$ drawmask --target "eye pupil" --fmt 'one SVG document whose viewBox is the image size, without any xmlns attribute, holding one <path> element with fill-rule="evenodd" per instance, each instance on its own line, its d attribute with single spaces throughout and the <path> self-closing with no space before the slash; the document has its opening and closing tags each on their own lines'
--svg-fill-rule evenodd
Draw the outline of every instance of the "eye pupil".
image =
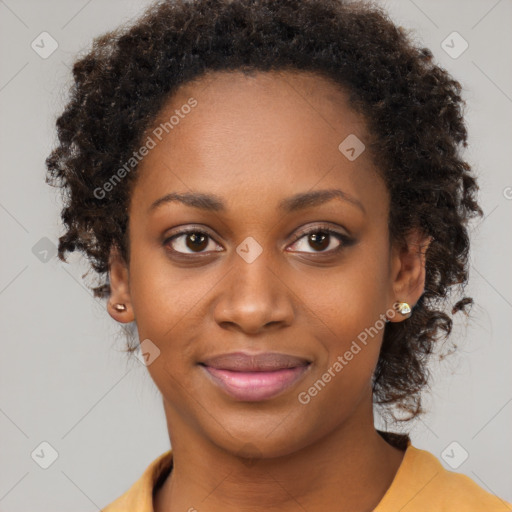
<svg viewBox="0 0 512 512">
<path fill-rule="evenodd" d="M 324 232 L 319 231 L 319 232 L 314 233 L 310 234 L 309 239 L 310 237 L 310 243 L 311 241 L 315 244 L 319 243 L 322 246 L 318 247 L 313 247 L 313 248 L 322 250 L 329 246 L 329 240 L 328 242 L 329 234 Z M 325 243 L 326 241 L 327 239 L 327 243 Z"/>
<path fill-rule="evenodd" d="M 197 233 L 189 233 L 186 238 L 187 242 L 186 243 L 187 247 L 192 250 L 197 250 L 201 251 L 207 247 L 207 242 L 205 245 L 206 237 L 205 235 Z"/>
</svg>

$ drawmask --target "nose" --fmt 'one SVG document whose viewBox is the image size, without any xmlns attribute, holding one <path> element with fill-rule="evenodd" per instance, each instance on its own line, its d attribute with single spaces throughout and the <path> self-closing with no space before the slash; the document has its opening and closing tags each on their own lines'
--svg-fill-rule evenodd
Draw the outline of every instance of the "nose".
<svg viewBox="0 0 512 512">
<path fill-rule="evenodd" d="M 238 330 L 248 334 L 255 334 L 272 329 L 279 329 L 291 324 L 294 316 L 293 299 L 293 293 L 288 284 L 283 281 L 276 266 L 272 264 L 265 255 L 265 250 L 256 260 L 249 263 L 235 254 L 233 267 L 223 280 L 221 285 L 218 289 L 219 296 L 214 306 L 214 318 L 218 325 L 225 329 Z"/>
</svg>

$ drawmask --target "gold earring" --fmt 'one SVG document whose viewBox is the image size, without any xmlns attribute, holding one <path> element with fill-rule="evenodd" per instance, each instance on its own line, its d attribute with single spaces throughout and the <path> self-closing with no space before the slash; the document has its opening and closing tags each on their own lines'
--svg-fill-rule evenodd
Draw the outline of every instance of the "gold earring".
<svg viewBox="0 0 512 512">
<path fill-rule="evenodd" d="M 394 306 L 396 310 L 400 312 L 402 315 L 406 316 L 410 314 L 411 313 L 411 309 L 410 305 L 406 302 L 395 302 Z"/>
<path fill-rule="evenodd" d="M 119 304 L 115 304 L 112 306 L 116 311 L 121 312 L 125 312 L 127 309 L 126 305 L 118 303 Z"/>
</svg>

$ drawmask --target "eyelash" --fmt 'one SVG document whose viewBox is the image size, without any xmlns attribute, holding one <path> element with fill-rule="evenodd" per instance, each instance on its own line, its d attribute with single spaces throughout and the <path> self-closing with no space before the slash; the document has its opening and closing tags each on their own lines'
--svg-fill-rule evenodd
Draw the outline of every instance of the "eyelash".
<svg viewBox="0 0 512 512">
<path fill-rule="evenodd" d="M 304 254 L 327 254 L 332 255 L 337 253 L 352 243 L 353 239 L 344 234 L 337 231 L 327 226 L 320 225 L 299 232 L 294 238 L 291 243 L 292 246 L 294 244 L 299 240 L 311 234 L 322 233 L 335 237 L 340 243 L 340 244 L 337 248 L 326 251 L 318 251 Z M 202 229 L 191 227 L 178 232 L 164 240 L 163 245 L 167 247 L 170 242 L 182 236 L 189 234 L 197 234 L 204 235 L 210 239 L 215 240 L 207 232 L 202 230 Z M 211 251 L 191 253 L 183 253 L 169 248 L 169 251 L 184 257 L 193 257 L 197 255 L 201 255 L 208 254 L 208 252 L 222 252 L 220 251 Z"/>
</svg>

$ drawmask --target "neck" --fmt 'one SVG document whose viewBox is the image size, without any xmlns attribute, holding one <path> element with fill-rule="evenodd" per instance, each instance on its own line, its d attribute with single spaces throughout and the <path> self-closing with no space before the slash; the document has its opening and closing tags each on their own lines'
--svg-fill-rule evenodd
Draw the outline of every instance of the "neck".
<svg viewBox="0 0 512 512">
<path fill-rule="evenodd" d="M 196 430 L 180 422 L 166 406 L 166 412 L 173 453 L 173 469 L 161 488 L 157 491 L 154 501 L 154 512 L 174 510 L 203 510 L 207 508 L 209 512 L 229 512 L 242 509 L 256 512 L 271 511 L 290 512 L 301 508 L 310 511 L 330 510 L 360 512 L 372 510 L 378 504 L 389 487 L 403 458 L 404 452 L 393 447 L 384 440 L 374 428 L 371 401 L 361 405 L 361 410 L 329 435 L 286 456 L 248 460 L 220 448 L 198 434 Z M 369 409 L 371 422 L 367 421 Z"/>
</svg>

